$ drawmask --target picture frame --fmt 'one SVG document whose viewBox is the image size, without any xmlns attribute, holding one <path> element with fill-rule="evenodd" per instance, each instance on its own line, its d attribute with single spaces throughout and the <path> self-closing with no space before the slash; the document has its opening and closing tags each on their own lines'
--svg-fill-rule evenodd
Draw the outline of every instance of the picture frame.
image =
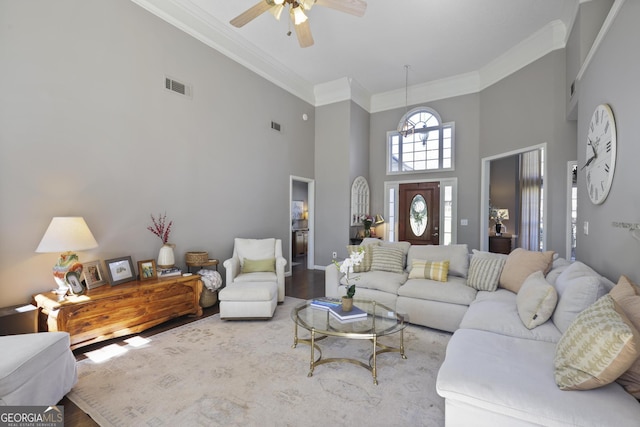
<svg viewBox="0 0 640 427">
<path fill-rule="evenodd" d="M 105 263 L 109 279 L 109 283 L 113 286 L 136 280 L 136 276 L 131 256 L 127 256 L 123 257 L 105 260 Z"/>
<path fill-rule="evenodd" d="M 86 262 L 83 265 L 83 269 L 82 278 L 85 283 L 86 288 L 90 290 L 106 284 L 107 282 L 103 270 L 101 263 L 98 259 L 94 261 Z"/>
<path fill-rule="evenodd" d="M 73 295 L 80 295 L 85 292 L 85 288 L 82 284 L 80 278 L 80 274 L 76 271 L 70 271 L 65 274 L 65 281 L 69 287 L 70 290 Z"/>
<path fill-rule="evenodd" d="M 291 205 L 292 210 L 291 215 L 292 220 L 301 220 L 303 219 L 304 207 L 304 202 L 302 201 L 293 201 L 292 200 Z"/>
<path fill-rule="evenodd" d="M 155 260 L 151 259 L 150 260 L 138 261 L 139 281 L 143 281 L 152 279 L 157 278 L 157 273 L 156 264 Z"/>
</svg>

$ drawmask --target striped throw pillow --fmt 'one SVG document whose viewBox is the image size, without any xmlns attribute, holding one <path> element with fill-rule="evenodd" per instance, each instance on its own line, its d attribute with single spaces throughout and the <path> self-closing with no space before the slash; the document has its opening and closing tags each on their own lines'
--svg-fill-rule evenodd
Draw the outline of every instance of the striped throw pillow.
<svg viewBox="0 0 640 427">
<path fill-rule="evenodd" d="M 428 279 L 443 282 L 447 281 L 449 266 L 450 261 L 443 261 L 435 262 L 423 260 L 414 260 L 412 262 L 412 268 L 409 275 L 409 279 Z"/>
<path fill-rule="evenodd" d="M 372 252 L 374 247 L 378 245 L 374 244 L 369 244 L 364 246 L 356 245 L 349 245 L 346 247 L 347 249 L 348 256 L 350 256 L 352 252 L 357 252 L 360 248 L 364 248 L 364 256 L 362 262 L 358 265 L 353 267 L 353 273 L 360 273 L 370 271 L 373 257 L 373 253 Z"/>
<path fill-rule="evenodd" d="M 388 247 L 379 247 L 373 247 L 373 255 L 371 267 L 371 270 L 382 271 L 386 271 L 401 274 L 404 272 L 404 252 L 400 249 Z"/>
<path fill-rule="evenodd" d="M 496 258 L 476 256 L 474 255 L 471 260 L 467 280 L 467 285 L 475 289 L 482 291 L 494 291 L 498 288 L 499 281 L 505 262 L 505 258 Z"/>
</svg>

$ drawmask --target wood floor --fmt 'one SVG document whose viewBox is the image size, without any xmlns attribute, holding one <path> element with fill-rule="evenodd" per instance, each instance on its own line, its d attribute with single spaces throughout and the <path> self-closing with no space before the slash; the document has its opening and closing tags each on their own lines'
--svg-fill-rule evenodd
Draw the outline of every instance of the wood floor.
<svg viewBox="0 0 640 427">
<path fill-rule="evenodd" d="M 324 295 L 324 271 L 318 270 L 309 270 L 305 269 L 303 264 L 292 267 L 292 275 L 285 278 L 285 295 L 303 299 L 310 299 Z M 64 406 L 65 418 L 65 427 L 94 427 L 99 425 L 65 396 L 58 404 Z M 191 322 L 201 318 L 213 315 L 219 312 L 218 303 L 213 306 L 205 309 L 202 317 L 194 317 L 184 316 L 180 318 L 169 321 L 138 334 L 143 337 L 147 337 Z M 86 358 L 85 353 L 91 351 L 98 349 L 106 345 L 123 342 L 122 341 L 128 337 L 124 337 L 91 345 L 77 349 L 73 352 L 77 360 L 81 360 Z"/>
</svg>

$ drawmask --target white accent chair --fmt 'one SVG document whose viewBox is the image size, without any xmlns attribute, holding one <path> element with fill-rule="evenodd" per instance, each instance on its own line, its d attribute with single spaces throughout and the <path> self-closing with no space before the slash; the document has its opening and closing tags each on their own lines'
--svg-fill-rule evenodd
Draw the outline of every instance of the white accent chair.
<svg viewBox="0 0 640 427">
<path fill-rule="evenodd" d="M 284 271 L 287 261 L 282 255 L 282 244 L 280 239 L 271 238 L 263 239 L 249 239 L 235 238 L 232 258 L 224 261 L 223 265 L 226 270 L 226 285 L 219 293 L 221 319 L 271 318 L 274 312 L 278 302 L 283 302 L 285 297 L 285 288 Z M 257 264 L 269 265 L 269 268 L 249 268 Z"/>
</svg>

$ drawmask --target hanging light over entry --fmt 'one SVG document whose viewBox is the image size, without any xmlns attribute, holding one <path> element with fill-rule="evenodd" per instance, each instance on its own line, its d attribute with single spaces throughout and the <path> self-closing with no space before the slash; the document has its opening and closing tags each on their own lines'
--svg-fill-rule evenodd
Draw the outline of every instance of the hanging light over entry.
<svg viewBox="0 0 640 427">
<path fill-rule="evenodd" d="M 416 124 L 411 121 L 409 117 L 408 110 L 408 75 L 410 66 L 405 64 L 405 114 L 400 122 L 398 126 L 398 131 L 403 137 L 407 137 L 407 135 L 415 133 L 414 132 Z"/>
</svg>

